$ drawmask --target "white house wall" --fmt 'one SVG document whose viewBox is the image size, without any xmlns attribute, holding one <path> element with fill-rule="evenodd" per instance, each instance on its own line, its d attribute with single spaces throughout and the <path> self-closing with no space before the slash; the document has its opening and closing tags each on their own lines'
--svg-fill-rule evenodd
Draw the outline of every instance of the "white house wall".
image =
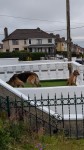
<svg viewBox="0 0 84 150">
<path fill-rule="evenodd" d="M 24 47 L 27 46 L 31 45 L 32 44 L 33 45 L 37 45 L 38 43 L 38 39 L 42 39 L 42 44 L 55 44 L 54 38 L 52 38 L 52 43 L 48 43 L 48 38 L 29 38 L 31 39 L 31 43 L 30 45 L 29 43 L 29 39 L 25 41 L 27 41 L 26 45 L 25 43 L 24 45 L 24 40 L 19 40 L 18 39 L 19 43 L 18 45 L 14 45 L 12 44 L 12 40 L 6 41 L 4 42 L 3 47 L 3 48 L 5 52 L 8 48 L 9 49 L 11 53 L 13 50 L 13 49 L 18 48 L 20 50 L 24 50 Z"/>
<path fill-rule="evenodd" d="M 19 50 L 24 50 L 24 46 L 26 46 L 26 44 L 24 44 L 24 40 L 19 40 L 19 44 L 18 45 L 14 45 L 12 44 L 12 40 L 10 40 L 9 43 L 10 47 L 10 51 L 13 51 L 14 48 L 19 48 Z"/>
<path fill-rule="evenodd" d="M 6 52 L 6 49 L 10 49 L 9 42 L 10 41 L 4 41 L 3 46 L 3 52 Z"/>
<path fill-rule="evenodd" d="M 33 44 L 31 45 L 35 45 L 38 44 L 38 39 L 42 39 L 42 44 L 55 44 L 54 38 L 51 38 L 52 39 L 52 43 L 48 43 L 48 39 L 50 38 L 32 38 L 33 39 L 29 38 L 31 39 L 31 44 L 29 44 L 29 45 Z M 27 41 L 27 43 L 28 43 L 28 42 Z"/>
</svg>

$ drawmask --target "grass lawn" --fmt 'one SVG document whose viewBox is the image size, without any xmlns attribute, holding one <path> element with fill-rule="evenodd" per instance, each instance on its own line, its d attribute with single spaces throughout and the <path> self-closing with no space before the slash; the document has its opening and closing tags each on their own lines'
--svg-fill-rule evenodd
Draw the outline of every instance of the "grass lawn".
<svg viewBox="0 0 84 150">
<path fill-rule="evenodd" d="M 66 86 L 67 84 L 67 80 L 44 80 L 46 81 L 41 81 L 40 83 L 42 88 L 43 87 L 47 87 L 60 86 Z M 27 83 L 25 83 L 25 87 L 33 87 Z"/>
</svg>

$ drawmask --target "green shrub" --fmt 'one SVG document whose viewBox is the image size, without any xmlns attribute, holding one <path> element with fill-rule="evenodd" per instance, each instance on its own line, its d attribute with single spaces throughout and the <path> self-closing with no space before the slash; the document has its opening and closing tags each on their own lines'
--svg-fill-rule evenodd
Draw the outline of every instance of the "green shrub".
<svg viewBox="0 0 84 150">
<path fill-rule="evenodd" d="M 45 53 L 39 52 L 35 52 L 37 53 L 31 53 L 30 56 L 32 59 L 33 60 L 40 60 L 40 57 L 45 57 Z"/>
<path fill-rule="evenodd" d="M 14 51 L 12 52 L 0 52 L 0 58 L 14 58 L 18 57 L 20 61 L 34 60 L 40 60 L 40 57 L 44 57 L 45 55 L 45 53 L 39 53 L 41 52 L 37 53 L 31 53 L 24 51 L 20 51 L 16 52 Z"/>
</svg>

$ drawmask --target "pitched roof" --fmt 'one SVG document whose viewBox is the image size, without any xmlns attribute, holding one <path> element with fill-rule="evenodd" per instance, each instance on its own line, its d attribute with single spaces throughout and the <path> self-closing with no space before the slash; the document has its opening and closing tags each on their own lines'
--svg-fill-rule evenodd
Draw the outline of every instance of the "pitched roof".
<svg viewBox="0 0 84 150">
<path fill-rule="evenodd" d="M 4 39 L 3 40 L 3 41 L 17 39 L 17 40 L 21 40 L 31 38 L 54 38 L 54 35 L 49 34 L 45 32 L 39 28 L 35 29 L 17 29 L 9 35 L 7 35 L 9 36 Z"/>
</svg>

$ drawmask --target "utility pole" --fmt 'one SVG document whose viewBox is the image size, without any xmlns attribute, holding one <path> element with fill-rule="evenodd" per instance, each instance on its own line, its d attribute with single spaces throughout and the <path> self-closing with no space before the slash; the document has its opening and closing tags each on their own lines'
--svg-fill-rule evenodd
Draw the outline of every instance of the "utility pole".
<svg viewBox="0 0 84 150">
<path fill-rule="evenodd" d="M 71 61 L 72 60 L 71 53 L 71 41 L 70 28 L 70 5 L 69 0 L 66 0 L 66 12 L 67 26 L 67 55 L 68 61 Z M 69 77 L 71 75 L 72 71 L 72 64 L 70 62 L 68 65 L 69 73 Z"/>
</svg>

